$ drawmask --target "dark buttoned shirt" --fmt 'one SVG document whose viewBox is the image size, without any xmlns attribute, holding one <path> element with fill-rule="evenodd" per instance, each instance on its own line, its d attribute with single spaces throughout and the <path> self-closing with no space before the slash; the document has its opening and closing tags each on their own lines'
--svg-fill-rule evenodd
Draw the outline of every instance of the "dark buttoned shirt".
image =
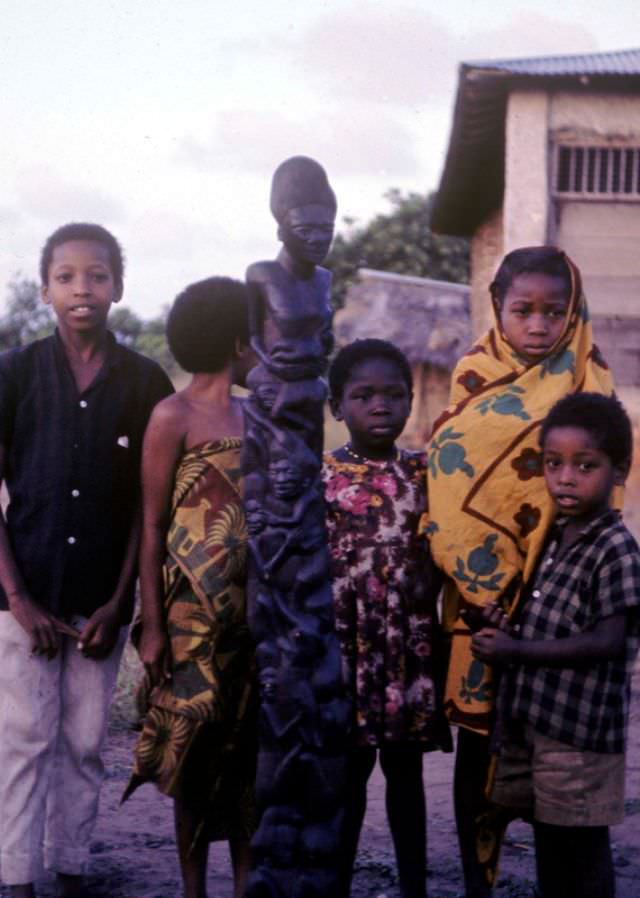
<svg viewBox="0 0 640 898">
<path fill-rule="evenodd" d="M 8 532 L 13 554 L 32 598 L 59 616 L 88 615 L 112 597 L 119 579 L 139 498 L 141 446 L 145 427 L 154 405 L 173 390 L 168 377 L 156 363 L 118 344 L 110 333 L 106 361 L 90 387 L 79 393 L 61 341 L 58 334 L 0 355 L 0 440 L 5 450 L 5 479 L 10 499 L 6 515 Z M 8 608 L 5 594 L 0 587 L 0 609 Z"/>
</svg>

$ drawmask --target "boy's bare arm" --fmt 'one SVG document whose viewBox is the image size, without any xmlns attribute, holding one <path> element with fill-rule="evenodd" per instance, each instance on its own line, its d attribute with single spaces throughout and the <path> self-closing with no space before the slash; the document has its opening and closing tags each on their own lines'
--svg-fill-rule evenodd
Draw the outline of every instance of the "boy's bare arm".
<svg viewBox="0 0 640 898">
<path fill-rule="evenodd" d="M 608 617 L 598 622 L 592 630 L 578 635 L 559 639 L 545 640 L 519 640 L 498 629 L 484 628 L 472 637 L 472 651 L 475 657 L 487 663 L 517 663 L 545 667 L 579 667 L 603 661 L 612 660 L 620 657 L 624 651 L 627 623 L 626 615 L 621 614 Z"/>
<path fill-rule="evenodd" d="M 54 657 L 59 647 L 59 634 L 67 632 L 67 625 L 57 619 L 33 599 L 29 593 L 16 563 L 9 541 L 4 515 L 0 511 L 0 581 L 7 597 L 9 609 L 18 622 L 32 639 L 33 652 L 45 655 L 50 658 Z M 4 446 L 0 445 L 0 484 L 3 480 L 6 450 Z"/>
</svg>

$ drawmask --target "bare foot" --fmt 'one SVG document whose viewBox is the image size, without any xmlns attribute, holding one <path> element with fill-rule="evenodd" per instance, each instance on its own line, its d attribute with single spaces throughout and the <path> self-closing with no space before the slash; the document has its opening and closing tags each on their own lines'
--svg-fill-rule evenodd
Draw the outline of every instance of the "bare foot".
<svg viewBox="0 0 640 898">
<path fill-rule="evenodd" d="M 61 898 L 84 898 L 86 897 L 84 876 L 80 875 L 57 873 L 58 896 Z"/>
<path fill-rule="evenodd" d="M 35 898 L 35 893 L 33 883 L 26 883 L 28 884 L 14 885 L 9 886 L 9 894 L 10 898 Z"/>
</svg>

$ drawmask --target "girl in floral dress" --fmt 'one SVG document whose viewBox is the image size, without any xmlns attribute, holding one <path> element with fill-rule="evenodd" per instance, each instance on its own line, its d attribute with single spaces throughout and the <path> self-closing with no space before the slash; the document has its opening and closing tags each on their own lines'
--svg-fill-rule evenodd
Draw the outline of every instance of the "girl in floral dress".
<svg viewBox="0 0 640 898">
<path fill-rule="evenodd" d="M 386 808 L 395 848 L 402 898 L 426 898 L 426 811 L 422 777 L 422 755 L 425 750 L 450 747 L 448 729 L 441 714 L 437 668 L 439 626 L 435 609 L 440 583 L 424 538 L 418 536 L 418 522 L 424 502 L 425 456 L 397 449 L 395 442 L 405 426 L 412 400 L 412 377 L 407 360 L 398 349 L 386 341 L 369 339 L 350 344 L 338 353 L 329 372 L 332 411 L 337 420 L 344 421 L 351 437 L 345 446 L 325 456 L 323 474 L 333 581 L 336 627 L 341 645 L 345 680 L 353 702 L 352 743 L 348 759 L 347 793 L 341 860 L 341 898 L 349 896 L 352 869 L 366 806 L 366 787 L 378 753 L 386 782 Z"/>
</svg>

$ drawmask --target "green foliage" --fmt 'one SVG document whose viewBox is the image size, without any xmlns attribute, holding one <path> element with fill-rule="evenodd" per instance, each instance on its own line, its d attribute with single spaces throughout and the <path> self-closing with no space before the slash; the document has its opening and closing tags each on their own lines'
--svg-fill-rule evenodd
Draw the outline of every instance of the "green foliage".
<svg viewBox="0 0 640 898">
<path fill-rule="evenodd" d="M 413 192 L 405 195 L 395 188 L 385 194 L 392 208 L 390 213 L 377 215 L 368 225 L 356 227 L 353 221 L 346 220 L 348 232 L 336 236 L 326 264 L 333 274 L 333 303 L 336 308 L 343 306 L 348 286 L 354 282 L 359 267 L 455 282 L 469 283 L 469 243 L 466 239 L 436 235 L 430 229 L 433 194 L 425 196 Z"/>
<path fill-rule="evenodd" d="M 171 378 L 175 378 L 181 371 L 170 351 L 167 342 L 165 333 L 167 310 L 165 309 L 161 315 L 153 319 L 144 322 L 143 329 L 136 341 L 135 348 L 140 353 L 153 359 L 160 364 Z"/>
<path fill-rule="evenodd" d="M 53 332 L 55 325 L 55 319 L 50 306 L 43 303 L 39 286 L 36 281 L 16 275 L 7 286 L 8 295 L 5 315 L 0 318 L 0 349 L 4 350 L 17 346 L 23 346 Z"/>
<path fill-rule="evenodd" d="M 114 333 L 119 342 L 154 360 L 160 364 L 171 378 L 175 378 L 181 370 L 175 361 L 168 347 L 165 332 L 167 309 L 163 310 L 161 314 L 152 319 L 146 320 L 141 319 L 131 310 L 125 306 L 116 306 L 112 311 L 109 317 L 109 327 Z"/>
<path fill-rule="evenodd" d="M 136 346 L 137 341 L 143 331 L 144 323 L 132 310 L 125 306 L 117 305 L 111 309 L 108 321 L 108 327 L 115 335 L 118 341 L 123 344 L 132 348 Z"/>
</svg>

